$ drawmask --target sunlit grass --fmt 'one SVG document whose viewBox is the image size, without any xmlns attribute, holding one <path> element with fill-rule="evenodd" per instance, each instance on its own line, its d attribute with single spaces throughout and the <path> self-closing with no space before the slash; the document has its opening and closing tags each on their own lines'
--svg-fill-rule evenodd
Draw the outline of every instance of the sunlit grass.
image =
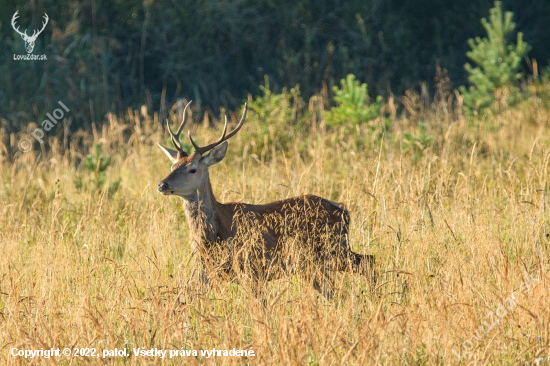
<svg viewBox="0 0 550 366">
<path fill-rule="evenodd" d="M 127 349 L 130 354 L 134 347 L 168 349 L 254 349 L 255 357 L 176 358 L 140 357 L 40 359 L 41 364 L 253 364 L 274 365 L 457 364 L 466 340 L 474 339 L 472 353 L 461 360 L 465 364 L 514 364 L 548 355 L 550 287 L 547 280 L 550 234 L 549 187 L 550 135 L 548 131 L 549 112 L 527 104 L 486 121 L 479 127 L 470 126 L 461 115 L 445 114 L 445 109 L 394 119 L 395 130 L 380 139 L 372 138 L 370 128 L 321 130 L 317 128 L 296 137 L 293 148 L 283 152 L 268 144 L 257 152 L 248 136 L 257 136 L 255 115 L 251 115 L 242 131 L 231 141 L 226 158 L 210 170 L 214 193 L 221 202 L 237 201 L 259 204 L 307 193 L 346 203 L 352 215 L 351 245 L 355 252 L 376 255 L 380 278 L 375 289 L 359 275 L 349 274 L 338 276 L 336 298 L 332 302 L 318 296 L 310 284 L 294 276 L 269 283 L 263 299 L 256 298 L 248 287 L 218 280 L 208 294 L 197 295 L 197 262 L 191 250 L 187 225 L 179 199 L 163 197 L 156 192 L 156 184 L 169 173 L 169 162 L 155 144 L 167 142 L 164 129 L 144 111 L 119 118 L 111 117 L 105 128 L 64 152 L 52 141 L 46 157 L 34 152 L 17 155 L 13 163 L 2 162 L 0 193 L 0 359 L 4 365 L 30 362 L 10 355 L 11 349 L 70 348 Z M 87 174 L 78 164 L 93 142 L 102 142 L 102 154 L 113 156 L 107 180 L 123 179 L 120 188 L 113 195 L 74 187 L 75 176 Z M 489 319 L 485 316 L 519 288 L 527 274 L 540 280 L 498 324 L 477 342 L 471 335 Z M 403 141 L 405 132 L 415 133 L 418 119 L 424 119 L 433 142 L 416 150 Z M 202 141 L 215 138 L 220 130 L 197 125 L 193 133 Z"/>
</svg>

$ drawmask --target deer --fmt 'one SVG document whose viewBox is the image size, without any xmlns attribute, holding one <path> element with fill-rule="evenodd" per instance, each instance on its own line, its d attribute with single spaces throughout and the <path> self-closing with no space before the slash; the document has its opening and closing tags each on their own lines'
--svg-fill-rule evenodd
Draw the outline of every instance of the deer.
<svg viewBox="0 0 550 366">
<path fill-rule="evenodd" d="M 189 130 L 188 137 L 195 151 L 189 154 L 182 147 L 180 135 L 185 125 L 189 102 L 184 109 L 181 123 L 175 134 L 166 121 L 171 140 L 176 150 L 158 144 L 172 164 L 170 173 L 157 185 L 158 192 L 166 196 L 176 196 L 182 198 L 194 250 L 198 254 L 202 264 L 201 283 L 208 285 L 212 276 L 222 276 L 230 280 L 249 267 L 248 275 L 258 287 L 259 293 L 264 282 L 280 278 L 284 274 L 298 274 L 312 281 L 315 289 L 327 298 L 333 297 L 333 285 L 330 272 L 355 272 L 366 276 L 375 283 L 374 256 L 355 253 L 350 248 L 348 238 L 350 214 L 343 204 L 313 195 L 305 195 L 259 205 L 240 203 L 219 203 L 214 195 L 209 176 L 209 168 L 224 159 L 228 146 L 228 140 L 237 134 L 244 124 L 248 106 L 245 102 L 242 117 L 234 130 L 227 134 L 227 114 L 221 137 L 216 141 L 203 147 L 196 145 Z M 243 232 L 258 229 L 248 245 L 239 240 Z"/>
<path fill-rule="evenodd" d="M 19 34 L 20 34 L 24 41 L 26 50 L 29 55 L 34 50 L 35 42 L 38 36 L 45 28 L 49 20 L 48 14 L 44 13 L 44 17 L 45 21 L 42 24 L 42 28 L 38 31 L 34 30 L 32 37 L 27 35 L 27 30 L 24 32 L 19 31 L 19 26 L 16 26 L 16 21 L 19 16 L 17 10 L 12 18 L 11 23 L 13 29 Z"/>
</svg>

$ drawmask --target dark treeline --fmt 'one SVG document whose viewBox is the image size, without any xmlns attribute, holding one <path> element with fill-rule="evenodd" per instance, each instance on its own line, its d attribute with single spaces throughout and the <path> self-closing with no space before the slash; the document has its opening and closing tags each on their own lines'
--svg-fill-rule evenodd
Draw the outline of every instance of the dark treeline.
<svg viewBox="0 0 550 366">
<path fill-rule="evenodd" d="M 386 95 L 390 90 L 398 95 L 408 88 L 418 88 L 420 82 L 433 80 L 437 63 L 446 69 L 455 86 L 466 83 L 465 64 L 468 38 L 486 35 L 479 19 L 487 16 L 494 3 L 490 0 L 346 0 L 297 0 L 293 1 L 207 0 L 103 0 L 57 1 L 0 0 L 0 119 L 6 132 L 21 130 L 30 121 L 38 121 L 60 99 L 72 109 L 73 127 L 89 126 L 91 121 L 101 122 L 105 112 L 119 113 L 144 103 L 158 111 L 164 89 L 166 102 L 172 104 L 179 96 L 193 99 L 202 107 L 218 111 L 220 106 L 232 108 L 241 103 L 248 93 L 257 94 L 266 74 L 274 88 L 299 86 L 305 98 L 324 89 L 329 91 L 348 73 L 354 73 L 360 81 L 368 83 L 370 93 Z M 503 0 L 503 8 L 514 12 L 518 31 L 524 32 L 524 40 L 533 47 L 528 57 L 537 59 L 540 66 L 546 66 L 550 57 L 550 2 L 545 0 Z M 49 23 L 36 42 L 34 54 L 47 54 L 47 61 L 14 61 L 14 54 L 25 54 L 24 41 L 11 27 L 11 19 L 17 9 L 20 15 L 17 23 L 30 34 L 41 25 L 44 12 L 49 16 Z"/>
</svg>

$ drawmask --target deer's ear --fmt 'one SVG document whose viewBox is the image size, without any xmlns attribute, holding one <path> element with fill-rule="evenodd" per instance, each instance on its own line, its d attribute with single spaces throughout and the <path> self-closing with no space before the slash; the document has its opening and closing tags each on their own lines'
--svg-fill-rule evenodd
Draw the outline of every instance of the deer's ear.
<svg viewBox="0 0 550 366">
<path fill-rule="evenodd" d="M 168 157 L 173 164 L 177 162 L 178 160 L 177 155 L 178 155 L 176 150 L 171 149 L 161 145 L 158 143 L 157 143 L 160 148 Z"/>
<path fill-rule="evenodd" d="M 201 158 L 202 161 L 208 166 L 218 163 L 225 157 L 227 149 L 228 144 L 227 141 L 226 141 L 221 144 L 213 148 L 208 154 Z"/>
</svg>

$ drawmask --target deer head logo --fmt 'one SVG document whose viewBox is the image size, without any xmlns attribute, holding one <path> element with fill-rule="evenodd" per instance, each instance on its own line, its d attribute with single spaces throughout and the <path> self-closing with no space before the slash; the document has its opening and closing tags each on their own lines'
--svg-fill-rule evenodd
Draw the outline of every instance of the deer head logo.
<svg viewBox="0 0 550 366">
<path fill-rule="evenodd" d="M 12 19 L 11 24 L 14 30 L 21 35 L 25 43 L 25 46 L 27 53 L 31 53 L 34 48 L 35 42 L 39 34 L 43 31 L 47 24 L 49 19 L 47 13 L 43 16 L 45 20 L 43 23 L 42 27 L 39 31 L 35 30 L 34 31 L 32 36 L 29 36 L 26 34 L 27 30 L 24 32 L 19 31 L 19 26 L 16 26 L 16 20 L 19 16 L 17 10 Z"/>
</svg>

